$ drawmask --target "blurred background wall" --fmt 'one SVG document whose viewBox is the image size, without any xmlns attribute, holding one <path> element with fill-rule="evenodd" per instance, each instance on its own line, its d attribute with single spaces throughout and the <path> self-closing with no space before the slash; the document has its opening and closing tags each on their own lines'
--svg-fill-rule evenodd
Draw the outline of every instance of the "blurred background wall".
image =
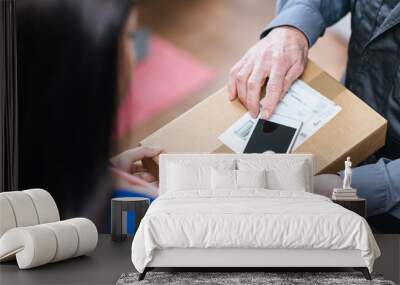
<svg viewBox="0 0 400 285">
<path fill-rule="evenodd" d="M 229 71 L 233 65 L 258 39 L 260 32 L 275 15 L 275 1 L 257 0 L 246 1 L 240 0 L 148 0 L 139 2 L 139 25 L 142 30 L 139 34 L 138 61 L 133 81 L 132 96 L 121 103 L 116 152 L 135 146 L 139 141 L 159 128 L 226 84 Z M 345 68 L 347 53 L 347 43 L 350 32 L 349 17 L 335 26 L 329 29 L 310 51 L 310 58 L 339 81 Z M 131 109 L 143 110 L 138 114 Z"/>
</svg>

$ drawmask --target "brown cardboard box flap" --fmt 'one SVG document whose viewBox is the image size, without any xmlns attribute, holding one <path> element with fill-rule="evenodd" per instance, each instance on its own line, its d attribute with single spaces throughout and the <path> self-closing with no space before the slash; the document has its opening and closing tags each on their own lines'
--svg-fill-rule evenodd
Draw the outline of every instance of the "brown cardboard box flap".
<svg viewBox="0 0 400 285">
<path fill-rule="evenodd" d="M 325 96 L 340 105 L 342 109 L 336 116 L 298 148 L 294 153 L 311 153 L 315 155 L 316 165 L 316 173 L 333 172 L 343 169 L 343 162 L 346 156 L 350 155 L 355 165 L 364 160 L 370 155 L 384 145 L 386 133 L 386 120 L 337 81 L 309 60 L 301 79 Z M 232 152 L 218 140 L 218 136 L 229 127 L 247 111 L 238 100 L 232 102 L 228 100 L 228 89 L 224 87 L 201 102 L 142 141 L 141 145 L 154 146 L 161 146 L 165 152 L 207 153 L 218 152 Z"/>
</svg>

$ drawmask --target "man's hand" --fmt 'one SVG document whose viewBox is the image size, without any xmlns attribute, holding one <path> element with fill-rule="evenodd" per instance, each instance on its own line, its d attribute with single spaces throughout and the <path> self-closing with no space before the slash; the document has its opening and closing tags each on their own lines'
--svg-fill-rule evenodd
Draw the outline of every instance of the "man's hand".
<svg viewBox="0 0 400 285">
<path fill-rule="evenodd" d="M 304 34 L 299 30 L 295 28 L 287 26 L 281 26 L 273 29 L 270 33 L 251 48 L 248 51 L 231 70 L 229 78 L 230 100 L 234 100 L 238 96 L 243 105 L 247 107 L 253 117 L 257 117 L 259 112 L 261 103 L 262 116 L 265 120 L 270 117 L 274 111 L 281 97 L 289 88 L 294 81 L 301 75 L 304 70 L 308 54 L 308 41 Z M 268 79 L 265 98 L 260 102 L 260 97 L 261 89 L 267 77 Z"/>
</svg>

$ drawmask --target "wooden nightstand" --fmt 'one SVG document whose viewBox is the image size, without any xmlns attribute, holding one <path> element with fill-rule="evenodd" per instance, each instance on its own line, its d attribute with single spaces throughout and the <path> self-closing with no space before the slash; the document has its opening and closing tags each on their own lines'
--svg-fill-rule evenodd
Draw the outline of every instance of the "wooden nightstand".
<svg viewBox="0 0 400 285">
<path fill-rule="evenodd" d="M 354 212 L 358 214 L 364 218 L 366 218 L 366 200 L 362 198 L 359 198 L 352 200 L 332 199 L 333 202 L 340 205 L 345 208 Z"/>
</svg>

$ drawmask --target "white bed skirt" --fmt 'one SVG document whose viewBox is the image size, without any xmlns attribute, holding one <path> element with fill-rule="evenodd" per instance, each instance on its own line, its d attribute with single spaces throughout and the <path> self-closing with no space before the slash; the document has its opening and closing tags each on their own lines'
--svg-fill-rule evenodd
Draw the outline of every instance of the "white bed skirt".
<svg viewBox="0 0 400 285">
<path fill-rule="evenodd" d="M 156 249 L 152 260 L 147 265 L 147 267 L 365 267 L 367 266 L 361 255 L 360 250 L 340 250 L 318 249 L 232 249 L 223 248 L 222 249 L 171 248 L 162 250 Z"/>
</svg>

